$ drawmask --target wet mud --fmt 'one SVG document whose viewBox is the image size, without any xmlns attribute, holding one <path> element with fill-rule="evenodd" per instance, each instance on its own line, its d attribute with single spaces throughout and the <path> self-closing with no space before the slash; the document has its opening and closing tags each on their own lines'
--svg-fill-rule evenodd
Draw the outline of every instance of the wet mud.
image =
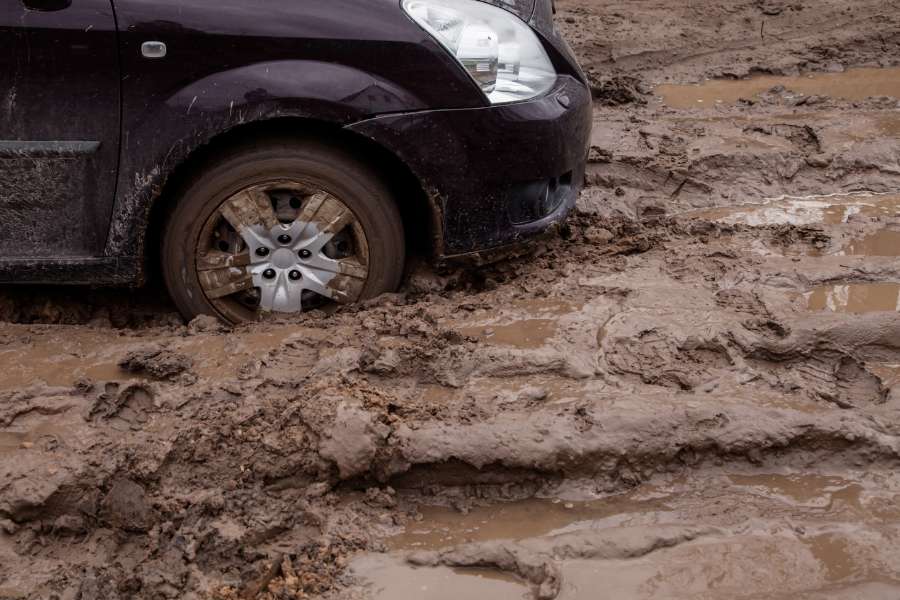
<svg viewBox="0 0 900 600">
<path fill-rule="evenodd" d="M 690 109 L 698 105 L 735 104 L 742 101 L 746 103 L 758 101 L 760 96 L 771 90 L 780 88 L 791 91 L 785 99 L 809 102 L 810 98 L 828 97 L 841 100 L 860 101 L 875 97 L 900 97 L 900 68 L 852 69 L 838 73 L 819 73 L 800 76 L 754 76 L 744 79 L 715 79 L 692 85 L 664 84 L 656 87 L 653 91 L 665 105 L 680 109 Z"/>
<path fill-rule="evenodd" d="M 887 544 L 896 534 L 896 482 L 890 473 L 790 474 L 779 472 L 730 472 L 712 468 L 702 474 L 665 479 L 599 500 L 529 500 L 475 508 L 464 514 L 451 509 L 423 508 L 421 520 L 408 526 L 405 533 L 391 539 L 387 556 L 360 558 L 351 567 L 366 582 L 376 598 L 418 598 L 408 584 L 441 593 L 453 568 L 453 580 L 479 597 L 588 599 L 597 597 L 599 588 L 606 597 L 645 598 L 745 597 L 751 588 L 753 597 L 787 598 L 802 597 L 843 598 L 896 594 L 900 590 L 893 553 L 884 554 L 871 547 L 876 538 Z M 492 566 L 500 577 L 485 578 L 484 569 Z"/>
<path fill-rule="evenodd" d="M 356 306 L 233 328 L 205 318 L 184 325 L 160 292 L 4 288 L 0 297 L 0 598 L 23 600 L 390 598 L 895 598 L 900 596 L 900 480 L 900 141 L 896 69 L 900 64 L 900 5 L 891 1 L 741 2 L 717 3 L 559 1 L 557 18 L 590 75 L 595 101 L 595 123 L 586 188 L 567 227 L 526 256 L 476 270 L 412 268 L 401 292 Z"/>
</svg>

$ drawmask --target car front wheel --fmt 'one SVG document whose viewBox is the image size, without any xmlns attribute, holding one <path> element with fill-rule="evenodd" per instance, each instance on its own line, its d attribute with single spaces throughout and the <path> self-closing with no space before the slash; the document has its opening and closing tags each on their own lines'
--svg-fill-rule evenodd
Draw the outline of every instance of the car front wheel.
<svg viewBox="0 0 900 600">
<path fill-rule="evenodd" d="M 207 168 L 186 185 L 175 208 L 170 214 L 163 238 L 162 265 L 166 282 L 174 301 L 186 318 L 208 313 L 234 323 L 260 319 L 266 315 L 297 313 L 331 303 L 351 303 L 397 289 L 402 276 L 405 257 L 404 231 L 392 193 L 376 173 L 350 153 L 330 144 L 310 142 L 275 142 L 236 150 Z"/>
</svg>

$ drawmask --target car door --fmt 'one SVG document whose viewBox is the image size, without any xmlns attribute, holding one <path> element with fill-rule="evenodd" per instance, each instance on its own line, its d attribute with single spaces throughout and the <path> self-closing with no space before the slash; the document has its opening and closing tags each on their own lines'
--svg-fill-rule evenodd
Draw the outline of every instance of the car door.
<svg viewBox="0 0 900 600">
<path fill-rule="evenodd" d="M 99 256 L 105 243 L 115 191 L 120 132 L 120 84 L 116 24 L 110 0 L 1 0 L 0 5 L 0 187 L 0 260 L 74 258 Z"/>
</svg>

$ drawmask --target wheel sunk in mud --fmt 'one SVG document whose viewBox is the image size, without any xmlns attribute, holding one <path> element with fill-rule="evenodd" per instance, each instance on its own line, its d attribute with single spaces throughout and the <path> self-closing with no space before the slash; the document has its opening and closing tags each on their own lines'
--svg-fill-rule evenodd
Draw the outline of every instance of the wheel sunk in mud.
<svg viewBox="0 0 900 600">
<path fill-rule="evenodd" d="M 331 303 L 350 303 L 396 289 L 404 268 L 405 246 L 401 219 L 394 199 L 378 175 L 345 150 L 317 142 L 282 141 L 238 150 L 205 169 L 185 187 L 164 231 L 162 269 L 171 295 L 186 319 L 208 313 L 233 323 L 257 320 L 267 315 L 297 313 Z"/>
</svg>

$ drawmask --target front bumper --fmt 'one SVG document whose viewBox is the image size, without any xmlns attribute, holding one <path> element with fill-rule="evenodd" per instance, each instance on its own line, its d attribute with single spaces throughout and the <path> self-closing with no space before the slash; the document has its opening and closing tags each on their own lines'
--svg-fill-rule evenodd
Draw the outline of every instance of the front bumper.
<svg viewBox="0 0 900 600">
<path fill-rule="evenodd" d="M 480 108 L 429 111 L 381 116 L 351 125 L 348 129 L 366 136 L 390 151 L 407 165 L 419 180 L 435 211 L 436 254 L 443 258 L 513 245 L 538 235 L 565 218 L 574 205 L 582 185 L 590 140 L 592 109 L 590 92 L 582 81 L 567 75 L 561 75 L 552 91 L 532 101 Z"/>
</svg>

